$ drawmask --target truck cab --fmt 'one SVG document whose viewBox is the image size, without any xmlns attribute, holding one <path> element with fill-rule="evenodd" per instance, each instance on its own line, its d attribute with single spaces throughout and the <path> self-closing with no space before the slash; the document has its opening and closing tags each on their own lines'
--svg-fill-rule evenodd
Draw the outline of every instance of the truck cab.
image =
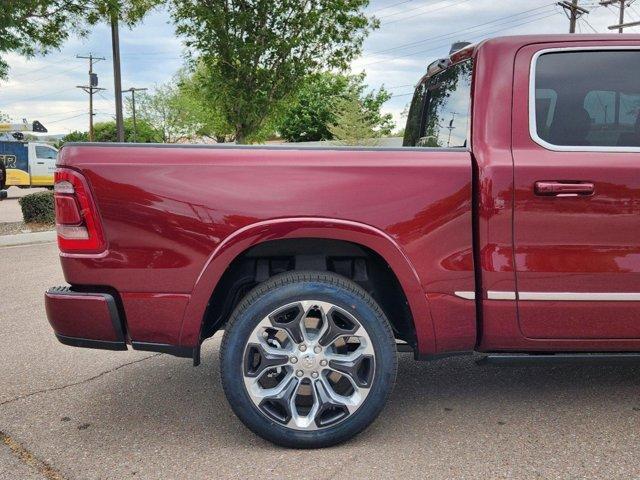
<svg viewBox="0 0 640 480">
<path fill-rule="evenodd" d="M 10 141 L 0 141 L 0 160 L 5 166 L 5 172 L 5 187 L 16 186 L 23 188 L 40 187 L 53 187 L 58 150 L 45 142 L 25 142 L 8 140 Z"/>
</svg>

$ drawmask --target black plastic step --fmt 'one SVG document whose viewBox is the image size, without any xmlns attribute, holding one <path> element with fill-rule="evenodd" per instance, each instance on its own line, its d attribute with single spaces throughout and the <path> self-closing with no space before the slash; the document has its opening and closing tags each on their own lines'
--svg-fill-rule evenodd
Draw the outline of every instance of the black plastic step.
<svg viewBox="0 0 640 480">
<path fill-rule="evenodd" d="M 640 364 L 640 353 L 636 352 L 631 352 L 627 353 L 574 353 L 514 354 L 510 353 L 500 354 L 489 354 L 476 362 L 479 365 L 506 365 L 559 364 L 589 364 L 593 365 L 606 364 Z"/>
</svg>

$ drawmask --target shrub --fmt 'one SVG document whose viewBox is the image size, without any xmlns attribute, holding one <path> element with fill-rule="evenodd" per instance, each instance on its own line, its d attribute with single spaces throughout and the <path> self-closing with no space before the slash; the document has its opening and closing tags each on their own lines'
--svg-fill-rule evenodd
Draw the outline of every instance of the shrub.
<svg viewBox="0 0 640 480">
<path fill-rule="evenodd" d="M 26 195 L 18 200 L 22 210 L 24 221 L 27 223 L 44 223 L 51 224 L 55 223 L 54 202 L 53 191 L 44 191 Z"/>
</svg>

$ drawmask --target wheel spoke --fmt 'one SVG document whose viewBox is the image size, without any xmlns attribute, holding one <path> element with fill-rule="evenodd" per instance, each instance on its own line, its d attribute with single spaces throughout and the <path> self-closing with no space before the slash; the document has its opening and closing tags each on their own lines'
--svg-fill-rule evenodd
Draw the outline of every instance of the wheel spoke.
<svg viewBox="0 0 640 480">
<path fill-rule="evenodd" d="M 309 384 L 310 389 L 313 399 L 313 403 L 309 411 L 306 415 L 300 415 L 296 404 L 296 400 L 299 390 L 303 383 L 299 382 L 297 385 L 295 390 L 289 400 L 289 408 L 291 413 L 291 417 L 289 421 L 289 425 L 295 428 L 308 430 L 313 428 L 313 424 L 320 406 L 318 395 L 313 385 Z"/>
<path fill-rule="evenodd" d="M 246 376 L 254 378 L 260 378 L 265 371 L 277 367 L 285 366 L 289 360 L 289 356 L 285 353 L 279 353 L 277 348 L 265 346 L 261 341 L 260 343 L 250 343 L 245 350 L 244 367 L 244 372 Z M 260 358 L 255 358 L 257 354 Z"/>
<path fill-rule="evenodd" d="M 275 328 L 286 331 L 289 336 L 294 343 L 298 344 L 302 342 L 304 338 L 301 328 L 301 323 L 306 313 L 301 303 L 289 305 L 275 312 L 268 317 L 271 325 Z"/>
<path fill-rule="evenodd" d="M 351 401 L 350 397 L 343 397 L 336 394 L 327 383 L 325 379 L 321 378 L 315 382 L 314 386 L 317 392 L 319 403 L 319 407 L 314 419 L 317 427 L 320 428 L 340 420 L 348 415 L 357 408 L 357 404 Z"/>
<path fill-rule="evenodd" d="M 350 355 L 345 355 L 346 359 L 339 359 L 340 355 L 335 355 L 329 362 L 329 367 L 334 370 L 348 377 L 357 388 L 370 388 L 373 377 L 373 367 L 374 357 L 371 355 L 360 354 L 356 356 Z"/>
<path fill-rule="evenodd" d="M 356 320 L 352 316 L 341 310 L 332 307 L 326 314 L 328 328 L 327 327 L 319 341 L 320 345 L 327 346 L 334 342 L 338 338 L 355 334 L 355 333 L 360 327 Z"/>
<path fill-rule="evenodd" d="M 293 376 L 289 376 L 284 379 L 275 387 L 271 389 L 261 389 L 253 397 L 259 399 L 259 407 L 268 415 L 285 424 L 291 421 L 293 413 L 291 407 L 291 399 L 295 398 L 295 394 L 300 383 L 298 379 Z"/>
<path fill-rule="evenodd" d="M 319 302 L 301 301 L 301 305 L 304 311 L 304 314 L 300 320 L 300 328 L 305 341 L 310 342 L 321 338 L 329 328 L 328 313 L 333 306 L 325 302 Z M 319 327 L 315 328 L 313 334 L 307 327 L 306 320 L 311 317 L 316 318 L 319 322 Z"/>
</svg>

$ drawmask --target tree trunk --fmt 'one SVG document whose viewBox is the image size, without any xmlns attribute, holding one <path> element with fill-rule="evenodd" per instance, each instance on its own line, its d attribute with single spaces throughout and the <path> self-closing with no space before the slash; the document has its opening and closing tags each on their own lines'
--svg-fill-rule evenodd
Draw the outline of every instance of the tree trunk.
<svg viewBox="0 0 640 480">
<path fill-rule="evenodd" d="M 235 136 L 235 140 L 236 144 L 246 144 L 246 134 L 245 130 L 244 125 L 237 125 L 236 128 Z"/>
</svg>

